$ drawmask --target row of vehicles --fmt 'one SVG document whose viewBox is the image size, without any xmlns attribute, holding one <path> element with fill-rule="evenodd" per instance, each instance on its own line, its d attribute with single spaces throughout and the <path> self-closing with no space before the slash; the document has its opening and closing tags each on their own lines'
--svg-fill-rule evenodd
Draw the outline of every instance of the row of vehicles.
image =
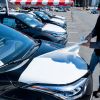
<svg viewBox="0 0 100 100">
<path fill-rule="evenodd" d="M 33 12 L 24 13 L 20 12 L 11 12 L 8 14 L 4 12 L 0 12 L 0 23 L 1 21 L 0 28 L 0 88 L 0 99 L 9 100 L 63 100 L 91 100 L 92 98 L 92 78 L 91 74 L 88 70 L 88 64 L 79 55 L 77 51 L 78 51 L 78 46 L 79 45 L 70 47 L 69 45 L 67 48 L 67 40 L 68 36 L 67 31 L 67 25 L 66 20 L 64 17 L 53 15 L 50 13 L 43 11 L 37 11 Z"/>
<path fill-rule="evenodd" d="M 54 18 L 50 17 L 43 12 L 35 11 L 37 12 L 32 13 L 34 12 L 29 13 L 25 14 L 27 13 L 11 12 L 10 11 L 9 15 L 6 15 L 4 12 L 0 14 L 1 23 L 2 23 L 17 30 L 23 32 L 21 33 L 25 33 L 30 36 L 38 39 L 44 39 L 51 40 L 51 41 L 63 44 L 66 44 L 68 35 L 65 29 L 62 28 L 66 28 L 65 25 L 66 27 L 66 23 L 65 19 L 63 22 L 60 18 Z"/>
<path fill-rule="evenodd" d="M 23 5 L 22 9 L 29 10 L 35 10 L 33 11 L 37 10 L 41 10 L 52 11 L 61 12 L 65 12 L 70 11 L 71 6 L 70 5 L 68 6 L 46 6 L 40 7 L 42 6 L 38 7 L 40 6 L 31 7 L 27 7 L 26 6 L 24 7 Z"/>
</svg>

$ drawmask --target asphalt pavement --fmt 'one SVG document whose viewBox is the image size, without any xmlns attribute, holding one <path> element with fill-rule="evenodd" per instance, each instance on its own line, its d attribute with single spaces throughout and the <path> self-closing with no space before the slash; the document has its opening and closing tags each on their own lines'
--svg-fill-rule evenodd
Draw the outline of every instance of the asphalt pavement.
<svg viewBox="0 0 100 100">
<path fill-rule="evenodd" d="M 63 12 L 51 12 L 54 14 L 66 17 L 67 21 L 67 31 L 69 36 L 68 38 L 68 42 L 80 42 L 80 38 L 83 36 L 85 36 L 89 34 L 92 30 L 93 29 L 96 22 L 96 20 L 98 16 L 98 14 L 90 14 L 90 12 L 88 11 L 86 11 L 78 9 L 78 10 L 74 8 L 75 9 L 71 9 L 71 11 Z M 88 48 L 86 47 L 82 47 L 81 45 L 80 54 L 87 62 L 89 64 L 92 52 L 93 52 L 93 49 Z M 97 66 L 93 74 L 93 89 L 94 91 L 97 90 L 99 84 L 98 83 L 99 79 L 98 78 L 100 71 L 100 70 L 99 66 Z M 93 98 L 93 100 L 100 100 L 100 98 L 96 99 L 97 98 Z M 95 39 L 92 40 L 95 41 Z M 4 100 L 2 99 L 0 99 L 0 100 Z"/>
<path fill-rule="evenodd" d="M 98 14 L 92 14 L 88 11 L 78 9 L 78 10 L 74 8 L 75 9 L 70 10 L 72 11 L 64 12 L 52 12 L 55 14 L 65 16 L 67 20 L 67 31 L 69 35 L 68 40 L 70 42 L 80 42 L 80 38 L 83 37 L 84 37 L 90 33 L 94 27 L 98 16 Z M 80 50 L 80 54 L 87 62 L 89 64 L 92 52 L 93 52 L 93 49 L 92 49 L 85 47 L 81 46 Z M 99 84 L 97 83 L 99 83 L 99 79 L 98 78 L 100 70 L 99 65 L 98 65 L 95 70 L 93 74 L 93 89 L 94 91 L 97 90 Z M 93 97 L 93 100 L 100 100 L 100 98 L 97 99 Z M 95 37 L 94 39 L 91 41 L 95 41 Z"/>
</svg>

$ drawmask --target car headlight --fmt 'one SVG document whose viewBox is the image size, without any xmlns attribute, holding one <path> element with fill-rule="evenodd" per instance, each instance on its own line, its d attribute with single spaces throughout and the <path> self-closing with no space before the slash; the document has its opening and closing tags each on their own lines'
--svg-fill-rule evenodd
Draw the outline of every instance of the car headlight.
<svg viewBox="0 0 100 100">
<path fill-rule="evenodd" d="M 57 96 L 65 100 L 66 99 L 70 100 L 68 99 L 73 100 L 74 100 L 83 96 L 87 88 L 87 84 L 88 82 L 87 78 L 81 78 L 80 80 L 72 84 L 65 86 L 60 90 L 63 91 L 59 93 L 59 92 L 55 94 Z"/>
<path fill-rule="evenodd" d="M 28 88 L 29 89 L 39 91 L 48 93 L 53 95 L 58 98 L 65 100 L 74 100 L 83 96 L 86 91 L 88 82 L 88 79 L 86 78 L 81 78 L 81 79 L 71 84 L 67 85 L 52 85 L 42 84 L 38 84 Z"/>
</svg>

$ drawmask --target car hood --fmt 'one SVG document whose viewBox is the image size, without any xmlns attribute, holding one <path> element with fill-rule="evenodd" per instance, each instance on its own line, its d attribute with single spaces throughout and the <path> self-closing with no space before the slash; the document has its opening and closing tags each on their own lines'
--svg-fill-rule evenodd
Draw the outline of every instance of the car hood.
<svg viewBox="0 0 100 100">
<path fill-rule="evenodd" d="M 79 79 L 83 76 L 88 72 L 87 68 L 87 64 L 85 62 L 76 52 L 71 52 L 73 51 L 70 52 L 64 48 L 63 49 L 55 50 L 55 51 L 44 54 L 33 59 L 32 61 L 26 69 L 21 75 L 19 79 L 19 82 L 27 83 L 28 84 L 35 83 L 39 83 L 56 84 L 66 84 L 71 83 Z"/>
<path fill-rule="evenodd" d="M 56 18 L 59 18 L 65 20 L 65 17 L 61 16 L 55 15 Z"/>
<path fill-rule="evenodd" d="M 64 24 L 64 21 L 60 19 L 56 18 L 51 18 L 53 19 L 49 19 L 52 21 L 60 24 Z"/>
<path fill-rule="evenodd" d="M 65 33 L 66 32 L 62 27 L 52 24 L 45 24 L 43 28 L 42 27 L 42 31 L 48 31 L 61 33 Z"/>
</svg>

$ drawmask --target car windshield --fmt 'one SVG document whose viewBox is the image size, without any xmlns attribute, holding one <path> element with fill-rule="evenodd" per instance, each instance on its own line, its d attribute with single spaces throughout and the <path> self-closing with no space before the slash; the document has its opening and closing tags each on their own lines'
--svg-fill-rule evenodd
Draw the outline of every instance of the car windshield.
<svg viewBox="0 0 100 100">
<path fill-rule="evenodd" d="M 33 27 L 42 26 L 43 26 L 43 24 L 33 17 L 28 15 L 29 14 L 18 14 L 17 17 L 19 19 L 28 25 Z"/>
<path fill-rule="evenodd" d="M 26 36 L 19 32 L 7 27 L 8 26 L 1 25 L 0 23 L 0 65 L 1 67 L 2 63 L 4 64 L 9 62 L 10 61 L 11 61 L 19 59 L 25 55 L 28 50 L 31 50 L 29 49 L 36 46 L 36 42 L 30 39 Z"/>
<path fill-rule="evenodd" d="M 34 14 L 30 13 L 26 14 L 28 15 L 34 19 L 35 20 L 39 22 L 41 26 L 44 25 L 39 17 Z"/>
<path fill-rule="evenodd" d="M 46 14 L 50 17 L 54 16 L 53 15 L 53 14 L 46 11 L 43 12 Z"/>
<path fill-rule="evenodd" d="M 50 17 L 46 14 L 43 12 L 37 12 L 39 11 L 35 12 L 37 15 L 41 17 L 45 20 L 50 20 Z"/>
</svg>

